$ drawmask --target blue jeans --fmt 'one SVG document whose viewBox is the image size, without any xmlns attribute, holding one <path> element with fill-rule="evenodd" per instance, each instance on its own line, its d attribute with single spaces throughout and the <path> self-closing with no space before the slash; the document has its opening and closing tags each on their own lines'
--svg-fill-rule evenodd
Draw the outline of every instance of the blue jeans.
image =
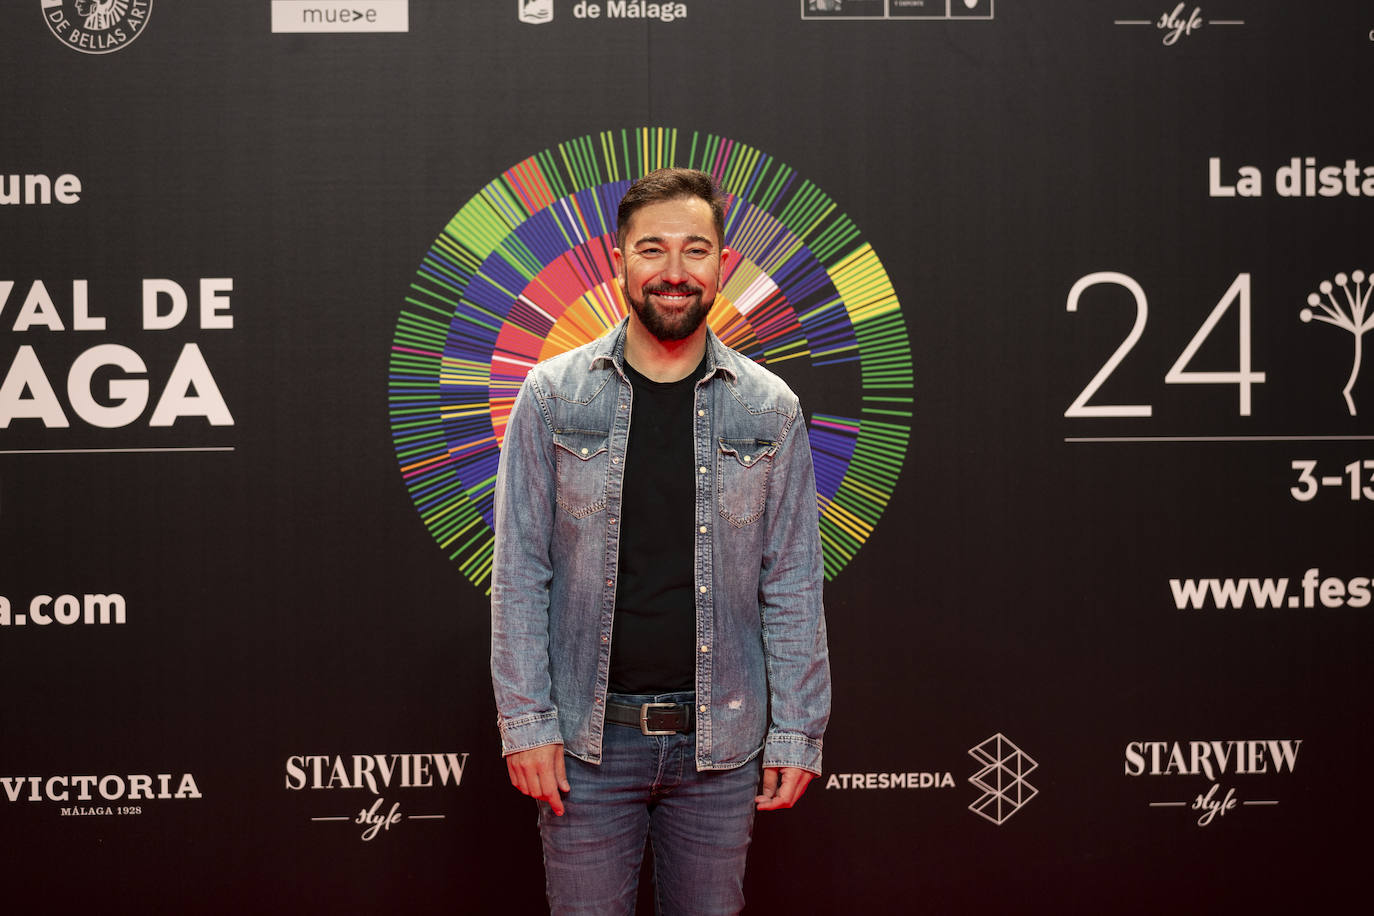
<svg viewBox="0 0 1374 916">
<path fill-rule="evenodd" d="M 601 764 L 593 765 L 564 754 L 570 791 L 565 799 L 565 815 L 557 818 L 545 802 L 538 805 L 548 900 L 553 914 L 633 914 L 646 835 L 653 845 L 656 910 L 661 914 L 736 914 L 744 907 L 743 878 L 761 772 L 759 757 L 733 770 L 696 771 L 694 735 L 645 736 L 636 728 L 606 723 Z M 691 702 L 692 694 L 668 694 L 659 697 L 612 695 L 617 702 Z"/>
</svg>

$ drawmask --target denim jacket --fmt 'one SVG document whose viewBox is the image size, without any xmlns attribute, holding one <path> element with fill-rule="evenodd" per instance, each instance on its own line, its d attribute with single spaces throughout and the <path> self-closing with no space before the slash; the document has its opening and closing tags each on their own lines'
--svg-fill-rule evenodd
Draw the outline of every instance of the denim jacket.
<svg viewBox="0 0 1374 916">
<path fill-rule="evenodd" d="M 822 599 L 823 573 L 813 466 L 806 428 L 797 398 L 779 378 L 724 345 L 708 330 L 706 373 L 694 386 L 696 638 L 696 769 L 734 769 L 763 751 L 763 765 L 821 771 L 822 734 L 829 716 L 831 687 Z M 529 372 L 510 412 L 494 493 L 496 538 L 492 585 L 492 673 L 504 755 L 560 741 L 573 756 L 594 764 L 601 760 L 619 550 L 618 518 L 633 396 L 623 362 L 625 321 L 605 336 L 539 364 Z"/>
</svg>

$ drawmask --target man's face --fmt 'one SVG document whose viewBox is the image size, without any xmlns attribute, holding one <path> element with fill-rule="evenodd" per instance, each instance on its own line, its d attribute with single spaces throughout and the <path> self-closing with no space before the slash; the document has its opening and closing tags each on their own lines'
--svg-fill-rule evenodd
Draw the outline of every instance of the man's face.
<svg viewBox="0 0 1374 916">
<path fill-rule="evenodd" d="M 684 197 L 645 205 L 632 214 L 625 234 L 624 249 L 614 249 L 612 256 L 623 291 L 637 318 L 654 337 L 666 342 L 689 338 L 701 325 L 714 302 L 719 285 L 722 264 L 729 255 L 717 237 L 710 204 L 698 197 Z"/>
</svg>

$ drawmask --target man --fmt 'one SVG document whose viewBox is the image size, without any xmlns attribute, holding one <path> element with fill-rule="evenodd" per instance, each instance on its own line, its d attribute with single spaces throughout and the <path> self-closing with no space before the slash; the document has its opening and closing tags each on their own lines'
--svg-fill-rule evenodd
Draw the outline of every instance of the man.
<svg viewBox="0 0 1374 916">
<path fill-rule="evenodd" d="M 645 836 L 653 842 L 656 889 L 661 912 L 736 913 L 743 907 L 742 882 L 754 812 L 790 808 L 820 771 L 822 734 L 829 715 L 830 693 L 815 482 L 805 423 L 796 397 L 776 376 L 723 345 L 704 322 L 732 253 L 723 246 L 724 202 L 706 173 L 664 168 L 634 183 L 620 204 L 614 267 L 631 314 L 608 335 L 532 368 L 512 408 L 497 475 L 492 603 L 492 669 L 503 748 L 513 786 L 538 800 L 549 901 L 553 912 L 632 913 Z"/>
</svg>

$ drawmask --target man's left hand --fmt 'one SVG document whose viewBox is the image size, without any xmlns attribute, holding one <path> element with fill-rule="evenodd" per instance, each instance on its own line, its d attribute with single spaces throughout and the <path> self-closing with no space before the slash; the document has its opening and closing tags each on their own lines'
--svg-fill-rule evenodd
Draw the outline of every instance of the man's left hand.
<svg viewBox="0 0 1374 916">
<path fill-rule="evenodd" d="M 763 771 L 761 791 L 755 799 L 757 811 L 786 809 L 792 807 L 800 798 L 814 775 L 808 771 L 793 767 L 764 767 Z"/>
</svg>

